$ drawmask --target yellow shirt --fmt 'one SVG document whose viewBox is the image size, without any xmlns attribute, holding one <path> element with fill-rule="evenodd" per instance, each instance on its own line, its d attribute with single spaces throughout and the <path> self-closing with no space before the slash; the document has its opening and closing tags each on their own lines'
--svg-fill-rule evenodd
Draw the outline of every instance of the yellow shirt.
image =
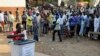
<svg viewBox="0 0 100 56">
<path fill-rule="evenodd" d="M 50 14 L 48 17 L 49 24 L 50 23 L 52 23 L 52 18 L 54 17 Z"/>
<path fill-rule="evenodd" d="M 28 26 L 32 26 L 32 16 L 27 16 L 27 21 L 26 19 L 27 25 Z"/>
</svg>

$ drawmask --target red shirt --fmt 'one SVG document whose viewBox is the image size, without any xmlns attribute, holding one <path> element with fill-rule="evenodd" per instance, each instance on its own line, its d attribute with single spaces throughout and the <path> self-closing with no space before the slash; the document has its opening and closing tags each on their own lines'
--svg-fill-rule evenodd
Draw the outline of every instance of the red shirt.
<svg viewBox="0 0 100 56">
<path fill-rule="evenodd" d="M 14 41 L 19 40 L 23 39 L 21 38 L 23 37 L 14 37 L 13 39 Z M 19 34 L 15 31 L 14 31 L 10 33 L 12 34 L 11 35 Z"/>
</svg>

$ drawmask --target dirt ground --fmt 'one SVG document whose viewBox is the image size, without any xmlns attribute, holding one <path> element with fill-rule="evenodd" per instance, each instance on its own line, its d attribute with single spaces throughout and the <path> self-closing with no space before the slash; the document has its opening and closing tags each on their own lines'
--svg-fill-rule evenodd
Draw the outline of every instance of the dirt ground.
<svg viewBox="0 0 100 56">
<path fill-rule="evenodd" d="M 100 56 L 100 41 L 96 41 L 90 40 L 89 39 L 85 37 L 81 37 L 80 40 L 80 42 L 77 42 L 77 38 L 73 37 L 75 38 L 63 38 L 63 42 L 59 42 L 58 36 L 56 36 L 56 41 L 52 42 L 52 35 L 50 32 L 48 35 L 41 37 L 39 37 L 40 41 L 38 42 L 36 42 L 36 48 L 35 46 L 36 52 L 38 52 L 42 53 L 52 56 Z M 10 48 L 8 43 L 6 42 L 8 42 L 6 37 L 7 33 L 8 32 L 4 33 L 0 33 L 0 56 L 10 56 Z M 32 36 L 28 37 L 32 39 Z"/>
<path fill-rule="evenodd" d="M 65 39 L 64 37 L 63 42 L 60 43 L 58 37 L 56 37 L 56 41 L 54 42 L 52 42 L 52 37 L 51 36 L 53 35 L 49 34 L 48 35 L 44 37 L 40 37 L 40 42 L 37 42 L 36 45 L 36 51 L 40 52 L 53 56 L 100 56 L 100 41 L 96 41 L 88 40 L 90 39 L 83 37 L 84 38 L 80 38 L 80 42 L 77 42 L 77 38 L 73 37 L 75 38 L 67 38 Z"/>
<path fill-rule="evenodd" d="M 87 39 L 89 38 L 84 38 L 84 37 L 80 39 L 80 43 L 79 41 L 78 43 L 75 37 L 73 38 L 69 38 L 63 39 L 63 42 L 59 42 L 58 36 L 57 38 L 56 36 L 56 41 L 52 42 L 52 36 L 53 35 L 49 34 L 44 37 L 40 37 L 39 36 L 40 40 L 39 42 L 36 42 L 36 52 L 38 52 L 50 55 L 51 56 L 100 56 L 100 41 L 94 41 Z M 2 33 L 0 33 L 0 56 L 10 56 L 10 48 L 8 42 L 7 44 L 6 34 Z"/>
</svg>

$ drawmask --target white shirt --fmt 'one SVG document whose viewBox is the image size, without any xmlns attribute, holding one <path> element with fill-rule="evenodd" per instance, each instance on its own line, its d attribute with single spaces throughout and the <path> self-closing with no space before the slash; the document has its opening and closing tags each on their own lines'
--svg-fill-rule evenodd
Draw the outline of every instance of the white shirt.
<svg viewBox="0 0 100 56">
<path fill-rule="evenodd" d="M 90 8 L 89 11 L 90 14 L 93 14 L 94 13 L 94 9 L 92 8 Z"/>
<path fill-rule="evenodd" d="M 64 13 L 63 18 L 63 20 L 67 19 L 67 17 Z"/>
<path fill-rule="evenodd" d="M 68 15 L 68 18 L 69 20 L 72 13 L 69 11 L 68 11 L 66 15 Z"/>
<path fill-rule="evenodd" d="M 0 21 L 4 21 L 4 14 L 2 13 L 0 13 Z"/>
<path fill-rule="evenodd" d="M 56 21 L 55 14 L 53 17 L 53 21 Z"/>
<path fill-rule="evenodd" d="M 60 20 L 59 18 L 56 22 L 56 25 L 55 30 L 60 30 L 61 29 L 60 24 Z"/>
<path fill-rule="evenodd" d="M 61 20 L 59 21 L 60 25 L 62 25 L 64 20 L 62 20 L 64 19 L 60 17 L 57 19 Z"/>
<path fill-rule="evenodd" d="M 99 18 L 95 18 L 94 21 L 94 27 L 99 27 L 100 21 L 100 19 Z"/>
<path fill-rule="evenodd" d="M 41 15 L 37 16 L 37 22 L 40 23 L 41 16 L 39 16 Z"/>
<path fill-rule="evenodd" d="M 27 33 L 26 32 L 28 31 L 25 30 L 21 33 L 24 34 L 24 40 L 27 40 Z"/>
<path fill-rule="evenodd" d="M 83 15 L 83 18 L 86 19 L 87 19 L 87 15 Z"/>
</svg>

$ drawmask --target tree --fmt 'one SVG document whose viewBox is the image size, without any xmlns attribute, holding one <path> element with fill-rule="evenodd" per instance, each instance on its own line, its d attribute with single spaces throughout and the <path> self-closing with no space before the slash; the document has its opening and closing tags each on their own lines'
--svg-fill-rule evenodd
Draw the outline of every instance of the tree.
<svg viewBox="0 0 100 56">
<path fill-rule="evenodd" d="M 64 1 L 61 1 L 61 6 L 64 7 L 65 5 Z"/>
<path fill-rule="evenodd" d="M 83 0 L 89 2 L 91 1 L 89 0 Z"/>
<path fill-rule="evenodd" d="M 53 1 L 51 0 L 45 0 L 46 2 L 51 3 Z"/>
</svg>

